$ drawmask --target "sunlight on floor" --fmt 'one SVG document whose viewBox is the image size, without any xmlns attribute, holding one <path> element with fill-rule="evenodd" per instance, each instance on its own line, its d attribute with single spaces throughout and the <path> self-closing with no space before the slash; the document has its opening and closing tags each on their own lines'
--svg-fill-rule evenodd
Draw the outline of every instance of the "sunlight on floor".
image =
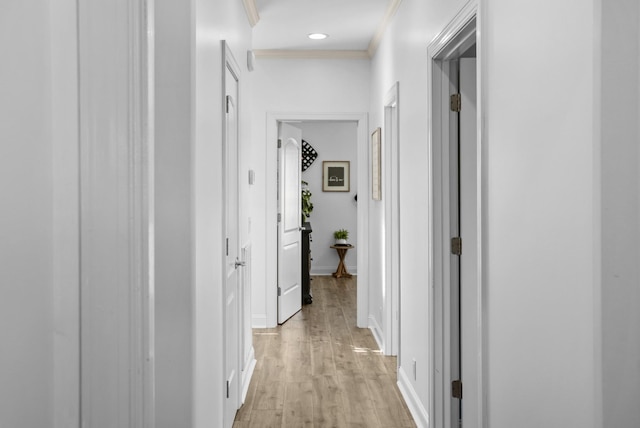
<svg viewBox="0 0 640 428">
<path fill-rule="evenodd" d="M 370 353 L 375 354 L 382 355 L 382 351 L 375 349 L 366 348 L 358 347 L 352 347 L 354 353 Z"/>
</svg>

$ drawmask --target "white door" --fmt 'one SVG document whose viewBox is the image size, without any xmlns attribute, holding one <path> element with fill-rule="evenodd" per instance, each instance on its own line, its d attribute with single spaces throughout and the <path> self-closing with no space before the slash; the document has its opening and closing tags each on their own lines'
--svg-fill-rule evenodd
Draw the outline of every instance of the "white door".
<svg viewBox="0 0 640 428">
<path fill-rule="evenodd" d="M 451 237 L 461 237 L 461 250 L 459 255 L 451 254 L 451 372 L 452 380 L 461 380 L 462 390 L 461 398 L 451 397 L 451 426 L 456 428 L 460 424 L 472 428 L 478 426 L 479 399 L 475 394 L 478 388 L 478 375 L 477 358 L 478 316 L 476 291 L 478 282 L 477 253 L 477 130 L 476 107 L 476 62 L 474 58 L 462 58 L 451 63 L 453 85 L 461 98 L 459 112 L 452 112 L 453 126 L 450 134 L 457 143 L 450 146 L 450 160 L 451 186 L 450 191 Z"/>
<path fill-rule="evenodd" d="M 460 124 L 460 235 L 462 239 L 463 249 L 460 259 L 460 327 L 461 343 L 460 356 L 461 377 L 464 392 L 461 404 L 463 425 L 467 428 L 477 427 L 480 401 L 474 393 L 478 390 L 478 372 L 480 368 L 476 366 L 477 362 L 478 336 L 478 303 L 477 288 L 478 281 L 477 252 L 478 239 L 477 212 L 477 151 L 476 58 L 460 58 L 459 80 L 461 99 Z"/>
<path fill-rule="evenodd" d="M 287 123 L 279 123 L 278 188 L 278 324 L 283 323 L 302 308 L 301 273 L 301 136 L 301 130 Z"/>
<path fill-rule="evenodd" d="M 449 290 L 450 318 L 450 377 L 451 387 L 450 406 L 451 412 L 448 421 L 445 415 L 445 427 L 458 427 L 461 420 L 461 400 L 453 389 L 454 382 L 459 382 L 461 378 L 460 371 L 460 351 L 461 347 L 460 324 L 460 256 L 454 250 L 453 239 L 460 237 L 460 198 L 459 129 L 459 121 L 460 113 L 452 108 L 449 114 L 449 135 L 450 139 L 449 150 L 449 172 L 450 176 L 449 187 L 449 209 L 450 217 L 449 230 L 452 241 L 452 247 L 449 255 L 450 259 L 450 286 Z M 458 66 L 458 60 L 450 61 L 449 88 L 451 96 L 459 95 Z"/>
<path fill-rule="evenodd" d="M 226 384 L 226 397 L 224 411 L 224 428 L 232 427 L 236 412 L 240 405 L 239 390 L 239 334 L 239 275 L 238 268 L 242 264 L 239 260 L 239 239 L 238 156 L 238 74 L 233 71 L 231 63 L 227 62 L 225 77 L 225 100 L 226 108 L 225 117 L 224 166 L 225 216 L 226 256 L 225 260 L 224 309 L 224 350 L 225 354 L 224 365 Z"/>
</svg>

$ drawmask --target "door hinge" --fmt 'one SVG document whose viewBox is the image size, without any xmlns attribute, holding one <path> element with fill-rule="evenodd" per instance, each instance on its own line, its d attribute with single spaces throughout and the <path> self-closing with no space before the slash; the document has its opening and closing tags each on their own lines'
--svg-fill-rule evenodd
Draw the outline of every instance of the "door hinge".
<svg viewBox="0 0 640 428">
<path fill-rule="evenodd" d="M 281 291 L 282 293 L 281 287 L 278 287 L 277 292 L 278 297 L 282 296 L 281 295 Z"/>
<path fill-rule="evenodd" d="M 277 220 L 278 223 L 282 222 L 281 221 L 281 213 L 278 213 Z"/>
<path fill-rule="evenodd" d="M 462 249 L 462 242 L 461 237 L 455 237 L 451 239 L 451 253 L 455 255 L 461 255 Z"/>
<path fill-rule="evenodd" d="M 231 96 L 227 95 L 226 98 L 226 113 L 229 113 L 230 111 Z"/>
<path fill-rule="evenodd" d="M 450 98 L 450 107 L 452 112 L 460 112 L 461 110 L 461 94 L 457 93 L 458 94 L 452 94 Z"/>
<path fill-rule="evenodd" d="M 229 398 L 230 396 L 230 383 L 227 379 L 226 384 L 226 398 Z"/>
<path fill-rule="evenodd" d="M 226 254 L 228 257 L 229 253 L 229 238 L 226 238 Z"/>
<path fill-rule="evenodd" d="M 282 140 L 280 139 L 278 139 L 277 145 L 278 149 L 282 148 Z"/>
<path fill-rule="evenodd" d="M 463 392 L 462 389 L 462 384 L 461 380 L 454 380 L 452 383 L 452 397 L 455 398 L 462 399 Z"/>
</svg>

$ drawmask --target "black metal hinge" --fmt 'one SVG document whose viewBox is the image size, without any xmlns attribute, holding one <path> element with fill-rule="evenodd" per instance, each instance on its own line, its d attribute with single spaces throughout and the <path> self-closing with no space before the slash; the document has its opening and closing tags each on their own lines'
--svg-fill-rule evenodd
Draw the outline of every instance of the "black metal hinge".
<svg viewBox="0 0 640 428">
<path fill-rule="evenodd" d="M 463 392 L 461 380 L 454 380 L 452 383 L 452 397 L 455 398 L 462 399 Z"/>
<path fill-rule="evenodd" d="M 460 112 L 461 110 L 461 94 L 457 93 L 459 94 L 452 94 L 450 99 L 450 103 L 451 111 L 454 112 Z"/>
<path fill-rule="evenodd" d="M 282 148 L 282 140 L 280 139 L 278 139 L 277 146 L 279 149 Z"/>
<path fill-rule="evenodd" d="M 455 237 L 451 239 L 451 253 L 455 255 L 461 255 L 462 249 L 462 242 L 461 237 Z"/>
</svg>

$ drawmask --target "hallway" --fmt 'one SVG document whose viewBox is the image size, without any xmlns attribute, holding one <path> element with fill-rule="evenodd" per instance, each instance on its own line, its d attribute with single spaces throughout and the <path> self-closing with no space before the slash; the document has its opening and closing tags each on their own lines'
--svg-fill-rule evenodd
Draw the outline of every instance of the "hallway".
<svg viewBox="0 0 640 428">
<path fill-rule="evenodd" d="M 254 329 L 253 335 L 257 364 L 245 403 L 238 412 L 233 428 L 280 427 L 350 427 L 384 428 L 416 427 L 396 385 L 396 358 L 381 356 L 370 330 L 356 328 L 356 278 L 338 280 L 329 276 L 316 276 L 312 285 L 314 301 L 281 326 L 271 329 Z"/>
</svg>

